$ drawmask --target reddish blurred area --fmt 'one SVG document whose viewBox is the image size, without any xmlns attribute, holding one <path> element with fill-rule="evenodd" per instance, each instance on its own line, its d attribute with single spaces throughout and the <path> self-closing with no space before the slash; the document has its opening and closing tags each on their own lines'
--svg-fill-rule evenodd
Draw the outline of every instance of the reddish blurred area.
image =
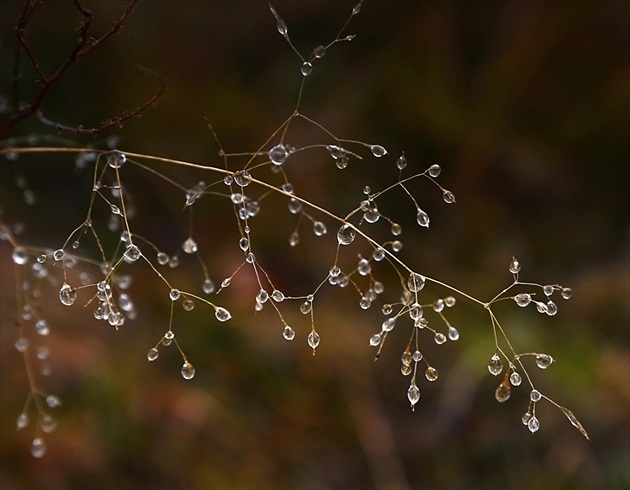
<svg viewBox="0 0 630 490">
<path fill-rule="evenodd" d="M 282 339 L 282 324 L 270 307 L 254 315 L 255 277 L 244 269 L 216 299 L 231 309 L 234 319 L 222 325 L 204 308 L 174 314 L 176 337 L 197 371 L 191 382 L 180 378 L 181 358 L 175 349 L 160 348 L 160 359 L 148 365 L 145 355 L 169 327 L 168 293 L 149 271 L 138 275 L 130 291 L 140 311 L 118 331 L 93 320 L 89 309 L 57 305 L 57 291 L 48 291 L 52 375 L 40 382 L 64 401 L 55 411 L 60 427 L 46 438 L 49 452 L 40 460 L 29 456 L 34 427 L 14 430 L 29 390 L 21 355 L 16 350 L 16 284 L 9 243 L 1 242 L 0 345 L 1 349 L 0 488 L 21 489 L 401 488 L 620 489 L 630 486 L 630 372 L 628 336 L 630 313 L 629 231 L 630 105 L 630 4 L 622 1 L 367 1 L 346 30 L 357 38 L 332 46 L 307 79 L 299 111 L 339 137 L 384 145 L 393 156 L 405 151 L 411 173 L 441 163 L 440 183 L 455 193 L 458 204 L 446 206 L 438 189 L 424 182 L 411 187 L 431 218 L 431 230 L 417 229 L 414 206 L 402 192 L 394 192 L 378 206 L 404 226 L 402 258 L 418 270 L 486 301 L 512 281 L 506 267 L 514 254 L 522 261 L 522 280 L 568 286 L 576 292 L 553 319 L 510 305 L 497 305 L 497 314 L 519 350 L 549 352 L 557 361 L 548 371 L 531 370 L 542 391 L 575 413 L 592 436 L 586 442 L 555 407 L 540 405 L 541 430 L 533 436 L 520 423 L 527 406 L 525 388 L 501 406 L 494 399 L 495 382 L 484 367 L 495 349 L 491 325 L 485 313 L 462 299 L 448 314 L 461 333 L 459 342 L 425 348 L 441 377 L 433 384 L 421 378 L 421 400 L 412 413 L 406 397 L 409 380 L 400 374 L 400 359 L 412 325 L 397 326 L 377 363 L 367 339 L 381 328 L 380 306 L 362 312 L 353 290 L 323 289 L 314 306 L 321 344 L 314 357 L 305 341 L 311 325 L 294 304 L 282 311 L 298 333 L 292 344 Z M 116 131 L 122 150 L 222 166 L 207 120 L 227 152 L 255 152 L 293 111 L 301 81 L 301 61 L 279 34 L 266 1 L 140 1 L 120 34 L 72 69 L 49 93 L 43 107 L 50 119 L 88 126 L 141 104 L 160 83 L 137 66 L 147 67 L 167 80 L 167 90 L 156 105 Z M 0 162 L 2 220 L 26 225 L 19 240 L 56 249 L 84 218 L 93 177 L 75 170 L 72 157 L 25 156 Z M 287 245 L 294 223 L 281 201 L 268 198 L 252 224 L 258 258 L 281 289 L 307 295 L 326 274 L 335 256 L 333 222 L 326 237 L 313 237 L 305 225 L 298 253 Z M 364 185 L 377 189 L 398 179 L 394 161 L 353 160 L 345 171 L 338 170 L 324 152 L 302 153 L 284 166 L 296 192 L 343 215 L 360 202 Z M 131 167 L 124 176 L 140 212 L 132 225 L 173 252 L 189 232 L 182 194 L 159 179 Z M 353 1 L 272 1 L 298 51 L 305 55 L 334 38 L 354 5 Z M 233 213 L 224 202 L 208 200 L 194 212 L 194 230 L 213 279 L 218 282 L 242 263 Z M 79 18 L 71 2 L 45 1 L 32 17 L 26 36 L 46 71 L 52 69 L 72 44 Z M 5 0 L 0 6 L 0 94 L 10 95 L 15 41 L 13 27 L 24 2 Z M 296 119 L 287 137 L 294 146 L 329 143 L 323 131 Z M 94 12 L 95 31 L 106 29 L 126 3 L 85 1 Z M 168 275 L 183 287 L 197 287 L 204 278 L 193 258 Z M 155 169 L 190 187 L 206 174 L 156 164 Z M 17 125 L 10 138 L 56 134 L 33 119 Z M 26 206 L 15 180 L 23 175 L 39 198 L 36 206 Z M 98 139 L 62 135 L 77 145 L 100 144 Z M 24 94 L 33 89 L 34 72 L 24 68 Z M 362 249 L 345 252 L 349 265 Z"/>
</svg>

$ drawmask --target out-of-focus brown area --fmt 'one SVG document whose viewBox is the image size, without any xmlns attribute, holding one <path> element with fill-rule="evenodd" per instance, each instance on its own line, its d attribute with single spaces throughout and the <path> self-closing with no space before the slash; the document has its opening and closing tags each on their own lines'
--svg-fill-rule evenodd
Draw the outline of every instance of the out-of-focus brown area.
<svg viewBox="0 0 630 490">
<path fill-rule="evenodd" d="M 146 270 L 135 277 L 130 291 L 140 314 L 117 331 L 92 319 L 90 308 L 60 306 L 55 290 L 48 290 L 52 375 L 39 383 L 64 401 L 55 411 L 60 427 L 46 438 L 49 452 L 40 460 L 29 456 L 34 426 L 16 432 L 15 423 L 29 390 L 21 356 L 16 350 L 14 267 L 8 242 L 1 242 L 1 349 L 0 485 L 2 489 L 426 488 L 621 489 L 630 486 L 629 296 L 630 6 L 626 1 L 411 1 L 367 2 L 346 30 L 357 38 L 332 46 L 307 79 L 299 111 L 340 137 L 385 145 L 393 158 L 354 160 L 341 172 L 324 152 L 304 152 L 284 166 L 297 192 L 343 215 L 359 204 L 365 184 L 377 189 L 396 181 L 395 157 L 404 149 L 411 173 L 441 163 L 440 183 L 455 193 L 458 204 L 446 206 L 438 189 L 425 182 L 410 186 L 431 219 L 431 230 L 417 228 L 414 206 L 402 192 L 391 192 L 378 207 L 404 225 L 402 259 L 416 269 L 486 301 L 512 281 L 506 267 L 514 254 L 522 261 L 522 280 L 570 286 L 575 292 L 553 319 L 507 302 L 495 310 L 518 351 L 546 351 L 557 360 L 546 372 L 530 367 L 537 388 L 572 410 L 590 433 L 590 443 L 551 404 L 539 403 L 540 431 L 532 436 L 520 422 L 529 396 L 523 384 L 504 405 L 493 399 L 497 383 L 484 367 L 495 348 L 490 321 L 480 308 L 462 299 L 447 314 L 462 335 L 458 342 L 437 346 L 425 335 L 423 351 L 441 375 L 433 384 L 418 373 L 421 400 L 412 413 L 405 395 L 410 381 L 399 373 L 400 357 L 412 328 L 400 320 L 376 364 L 368 339 L 381 325 L 380 305 L 362 312 L 355 291 L 324 288 L 315 301 L 315 320 L 322 342 L 314 357 L 306 343 L 310 320 L 298 312 L 298 304 L 283 304 L 283 312 L 298 334 L 291 344 L 281 338 L 282 324 L 269 306 L 254 315 L 255 277 L 244 269 L 214 301 L 231 309 L 234 319 L 220 325 L 206 308 L 175 312 L 173 330 L 197 373 L 191 382 L 180 377 L 181 358 L 174 348 L 161 347 L 159 359 L 148 365 L 145 355 L 169 327 L 168 290 Z M 136 65 L 147 67 L 166 79 L 169 87 L 157 105 L 118 130 L 120 149 L 221 166 L 207 117 L 227 152 L 256 151 L 294 109 L 301 79 L 299 59 L 279 34 L 265 1 L 187 1 L 141 1 L 119 35 L 72 69 L 51 91 L 42 106 L 50 119 L 89 126 L 140 104 L 160 84 Z M 92 176 L 75 170 L 72 157 L 39 156 L 0 162 L 2 220 L 26 225 L 21 241 L 55 249 L 85 217 Z M 305 222 L 297 251 L 287 246 L 295 222 L 280 200 L 264 199 L 260 215 L 251 221 L 254 251 L 279 288 L 296 295 L 310 293 L 334 261 L 336 224 L 327 220 L 328 236 L 315 238 Z M 189 232 L 183 193 L 129 165 L 122 173 L 139 212 L 130 225 L 173 253 Z M 222 200 L 206 199 L 195 208 L 194 231 L 213 280 L 219 281 L 242 263 L 233 211 Z M 355 4 L 344 1 L 273 1 L 297 49 L 305 55 L 333 38 Z M 79 17 L 70 2 L 43 3 L 28 26 L 27 37 L 44 70 L 55 68 L 73 42 Z M 1 3 L 0 93 L 10 97 L 15 21 L 23 2 L 6 0 Z M 164 272 L 183 289 L 198 287 L 203 277 L 195 258 L 183 256 L 181 268 Z M 296 120 L 285 138 L 297 147 L 331 142 L 321 130 Z M 119 15 L 124 2 L 87 2 L 98 32 Z M 188 188 L 207 175 L 155 165 Z M 34 120 L 18 124 L 11 137 L 55 134 Z M 36 207 L 23 204 L 16 176 L 23 175 L 39 198 Z M 396 280 L 382 272 L 390 300 L 397 300 Z M 28 95 L 36 74 L 24 67 L 22 85 Z M 98 140 L 62 135 L 77 144 L 101 144 Z M 364 248 L 344 250 L 349 265 Z M 427 302 L 447 292 L 427 289 Z"/>
</svg>

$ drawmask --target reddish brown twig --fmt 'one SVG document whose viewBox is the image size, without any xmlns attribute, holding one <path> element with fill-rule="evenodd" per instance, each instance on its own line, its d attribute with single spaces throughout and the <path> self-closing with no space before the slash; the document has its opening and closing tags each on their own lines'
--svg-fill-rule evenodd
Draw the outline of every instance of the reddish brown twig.
<svg viewBox="0 0 630 490">
<path fill-rule="evenodd" d="M 93 16 L 92 12 L 83 5 L 80 0 L 73 0 L 75 8 L 81 15 L 82 19 L 78 28 L 78 39 L 66 58 L 51 75 L 46 75 L 40 65 L 37 57 L 26 39 L 26 30 L 28 23 L 37 7 L 41 4 L 43 0 L 26 0 L 23 11 L 18 20 L 16 31 L 17 40 L 13 72 L 13 85 L 12 110 L 7 120 L 0 124 L 0 139 L 4 138 L 9 131 L 20 121 L 34 115 L 44 124 L 55 127 L 59 131 L 66 131 L 78 134 L 94 135 L 115 126 L 119 126 L 125 121 L 136 116 L 158 100 L 165 88 L 165 83 L 162 79 L 159 89 L 146 101 L 134 109 L 105 120 L 98 126 L 90 128 L 85 128 L 80 124 L 75 125 L 63 124 L 52 120 L 44 114 L 41 108 L 44 99 L 52 85 L 56 83 L 66 72 L 75 63 L 121 30 L 125 21 L 132 11 L 138 0 L 132 0 L 110 29 L 98 38 L 94 38 L 88 35 Z M 25 104 L 20 101 L 19 89 L 20 71 L 22 55 L 24 53 L 39 77 L 39 85 L 30 102 Z"/>
</svg>

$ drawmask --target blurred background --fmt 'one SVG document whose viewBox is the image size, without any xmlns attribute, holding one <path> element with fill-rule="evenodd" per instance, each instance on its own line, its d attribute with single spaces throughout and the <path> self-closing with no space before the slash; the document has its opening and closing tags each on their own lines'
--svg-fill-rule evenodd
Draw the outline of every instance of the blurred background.
<svg viewBox="0 0 630 490">
<path fill-rule="evenodd" d="M 197 373 L 191 382 L 180 378 L 181 357 L 173 347 L 160 349 L 160 359 L 148 365 L 145 355 L 169 327 L 168 293 L 149 271 L 137 272 L 130 290 L 139 314 L 117 331 L 93 319 L 89 308 L 63 308 L 53 287 L 42 300 L 53 331 L 44 340 L 51 350 L 51 374 L 37 382 L 64 402 L 54 412 L 60 427 L 46 438 L 48 453 L 40 460 L 29 455 L 34 426 L 16 432 L 15 423 L 29 392 L 22 356 L 16 351 L 16 287 L 10 245 L 1 242 L 1 347 L 0 488 L 10 489 L 416 488 L 621 489 L 630 487 L 629 289 L 630 3 L 603 1 L 367 1 L 345 32 L 358 37 L 332 47 L 307 79 L 299 110 L 338 137 L 384 145 L 392 155 L 353 161 L 341 172 L 324 151 L 303 152 L 284 166 L 297 192 L 343 215 L 359 204 L 365 184 L 376 190 L 397 181 L 396 157 L 404 150 L 410 175 L 441 163 L 440 183 L 455 193 L 458 203 L 446 206 L 438 189 L 424 181 L 409 186 L 431 218 L 431 231 L 417 227 L 413 202 L 396 190 L 378 202 L 380 210 L 404 226 L 402 259 L 415 269 L 487 301 L 512 281 L 507 267 L 513 255 L 522 262 L 521 280 L 572 287 L 575 295 L 551 318 L 506 302 L 495 310 L 519 352 L 546 351 L 557 360 L 548 371 L 530 370 L 538 389 L 574 412 L 592 436 L 587 442 L 553 405 L 540 403 L 537 410 L 542 429 L 533 437 L 520 422 L 527 405 L 527 389 L 517 389 L 504 405 L 493 399 L 497 381 L 485 367 L 494 350 L 491 323 L 480 307 L 461 299 L 447 317 L 462 333 L 459 342 L 437 346 L 425 335 L 423 351 L 441 374 L 435 384 L 418 377 L 422 398 L 412 413 L 405 394 L 410 380 L 400 375 L 400 359 L 412 327 L 400 321 L 376 363 L 368 340 L 383 320 L 379 304 L 363 312 L 353 291 L 325 288 L 315 298 L 315 319 L 322 342 L 314 357 L 305 341 L 311 325 L 292 303 L 282 310 L 298 334 L 291 344 L 282 339 L 282 324 L 270 307 L 254 315 L 255 282 L 245 270 L 215 300 L 230 309 L 234 319 L 220 325 L 206 308 L 175 312 L 173 330 Z M 160 84 L 138 64 L 164 76 L 169 86 L 157 104 L 123 127 L 95 139 L 62 134 L 73 145 L 103 145 L 104 137 L 116 136 L 119 149 L 214 165 L 223 165 L 206 120 L 211 122 L 226 152 L 255 152 L 293 111 L 301 83 L 300 60 L 279 33 L 266 1 L 140 1 L 121 33 L 74 67 L 49 91 L 42 108 L 51 120 L 87 127 L 140 105 Z M 93 176 L 74 167 L 74 156 L 34 156 L 1 161 L 2 220 L 22 229 L 20 242 L 55 249 L 84 220 Z M 295 222 L 280 199 L 268 198 L 251 224 L 256 255 L 279 288 L 294 296 L 311 293 L 334 261 L 336 224 L 320 215 L 330 233 L 318 239 L 303 222 L 299 247 L 287 246 Z M 173 254 L 188 234 L 183 192 L 128 165 L 123 176 L 138 212 L 130 226 Z M 223 199 L 204 199 L 195 208 L 194 235 L 216 283 L 242 263 L 233 213 Z M 315 46 L 332 41 L 355 3 L 336 1 L 273 1 L 297 50 L 307 57 Z M 53 71 L 73 45 L 79 18 L 70 1 L 43 2 L 29 21 L 26 37 L 45 71 Z M 1 3 L 0 89 L 4 105 L 10 97 L 15 39 L 13 28 L 24 3 L 6 0 Z M 194 258 L 183 256 L 180 268 L 165 271 L 182 289 L 199 287 L 204 276 Z M 126 3 L 85 1 L 94 12 L 93 36 L 108 28 Z M 321 130 L 296 120 L 285 140 L 296 146 L 331 142 Z M 47 145 L 54 131 L 33 120 L 20 123 L 9 136 Z M 189 188 L 209 175 L 156 164 L 154 168 Z M 33 93 L 35 76 L 24 61 L 21 86 L 25 100 Z M 348 270 L 365 249 L 358 243 L 343 251 Z M 23 183 L 38 196 L 34 206 L 24 204 Z M 445 290 L 426 288 L 427 301 L 449 294 Z M 374 273 L 388 286 L 394 278 L 381 268 Z M 396 301 L 397 288 L 387 288 L 382 301 Z M 376 237 L 388 239 L 387 230 L 374 226 Z"/>
</svg>

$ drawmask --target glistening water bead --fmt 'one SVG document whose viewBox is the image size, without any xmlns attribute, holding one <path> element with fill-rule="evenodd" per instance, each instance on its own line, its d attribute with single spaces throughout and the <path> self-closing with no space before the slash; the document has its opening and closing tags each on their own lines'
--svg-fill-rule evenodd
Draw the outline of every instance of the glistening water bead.
<svg viewBox="0 0 630 490">
<path fill-rule="evenodd" d="M 184 379 L 189 380 L 193 378 L 195 374 L 195 369 L 192 364 L 191 364 L 187 361 L 185 361 L 181 369 L 181 374 Z"/>
<path fill-rule="evenodd" d="M 320 342 L 320 337 L 318 333 L 313 330 L 309 334 L 307 338 L 307 342 L 309 346 L 313 349 L 313 351 L 317 348 Z"/>
<path fill-rule="evenodd" d="M 216 319 L 222 322 L 224 322 L 228 321 L 231 317 L 231 315 L 229 311 L 223 307 L 217 307 L 215 310 L 215 315 Z"/>
<path fill-rule="evenodd" d="M 271 162 L 275 165 L 282 165 L 286 160 L 288 156 L 288 152 L 283 144 L 280 144 L 275 146 L 268 152 L 268 156 Z"/>
<path fill-rule="evenodd" d="M 46 445 L 44 441 L 41 437 L 37 437 L 32 441 L 31 448 L 31 453 L 35 458 L 39 458 L 43 457 L 46 452 Z"/>
<path fill-rule="evenodd" d="M 537 366 L 541 369 L 545 369 L 549 367 L 554 361 L 553 357 L 547 354 L 537 354 L 536 357 L 536 362 Z"/>
<path fill-rule="evenodd" d="M 77 294 L 75 290 L 68 284 L 64 283 L 60 289 L 59 294 L 59 298 L 61 303 L 66 306 L 72 306 L 75 302 L 77 298 Z"/>
<path fill-rule="evenodd" d="M 197 252 L 198 248 L 198 246 L 194 239 L 193 240 L 190 236 L 188 239 L 183 242 L 182 247 L 185 253 L 190 254 Z"/>
<path fill-rule="evenodd" d="M 303 63 L 301 67 L 301 72 L 303 76 L 307 76 L 311 74 L 312 72 L 312 64 L 309 62 L 307 61 Z"/>
<path fill-rule="evenodd" d="M 499 355 L 495 353 L 491 358 L 488 364 L 488 369 L 491 374 L 495 376 L 498 376 L 503 370 L 503 364 Z"/>
<path fill-rule="evenodd" d="M 382 157 L 387 154 L 387 150 L 382 146 L 380 145 L 372 145 L 370 148 L 373 155 L 378 158 Z"/>
<path fill-rule="evenodd" d="M 287 326 L 284 327 L 283 332 L 283 336 L 285 340 L 289 341 L 293 340 L 295 336 L 295 332 L 292 327 L 291 327 L 287 325 Z"/>
<path fill-rule="evenodd" d="M 114 150 L 109 153 L 107 161 L 109 166 L 117 169 L 121 167 L 125 163 L 127 159 L 125 154 L 117 150 Z"/>
<path fill-rule="evenodd" d="M 15 264 L 19 265 L 23 265 L 27 263 L 28 261 L 28 255 L 26 251 L 23 247 L 19 246 L 17 246 L 14 250 L 12 255 L 12 259 Z M 39 262 L 39 257 L 38 260 Z"/>
<path fill-rule="evenodd" d="M 337 234 L 337 239 L 339 244 L 344 245 L 349 245 L 355 240 L 356 236 L 356 230 L 352 226 L 348 224 L 342 225 Z"/>
<path fill-rule="evenodd" d="M 147 358 L 150 362 L 154 361 L 158 358 L 159 354 L 158 349 L 154 347 L 148 351 Z"/>
<path fill-rule="evenodd" d="M 407 392 L 408 400 L 409 400 L 411 404 L 412 410 L 415 409 L 415 404 L 419 401 L 420 397 L 420 391 L 414 381 L 413 380 L 408 389 L 408 394 Z"/>
</svg>

